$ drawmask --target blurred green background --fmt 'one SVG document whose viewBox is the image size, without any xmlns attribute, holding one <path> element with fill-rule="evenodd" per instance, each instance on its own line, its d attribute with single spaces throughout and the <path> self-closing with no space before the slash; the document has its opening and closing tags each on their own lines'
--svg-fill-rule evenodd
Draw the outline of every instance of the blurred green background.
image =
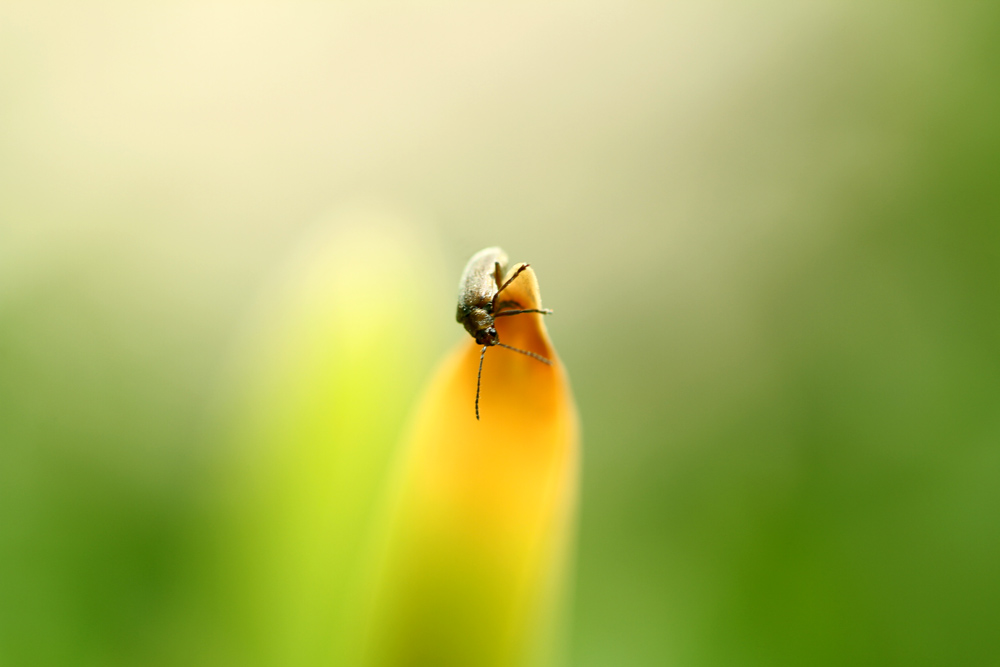
<svg viewBox="0 0 1000 667">
<path fill-rule="evenodd" d="M 453 321 L 455 283 L 468 255 L 494 243 L 537 270 L 553 339 L 571 375 L 582 419 L 584 460 L 569 651 L 572 665 L 1000 665 L 1000 11 L 995 4 L 725 3 L 363 6 L 316 3 L 3 3 L 0 7 L 0 665 L 324 664 L 352 617 L 337 572 L 356 560 L 400 426 L 435 360 L 466 334 Z"/>
</svg>

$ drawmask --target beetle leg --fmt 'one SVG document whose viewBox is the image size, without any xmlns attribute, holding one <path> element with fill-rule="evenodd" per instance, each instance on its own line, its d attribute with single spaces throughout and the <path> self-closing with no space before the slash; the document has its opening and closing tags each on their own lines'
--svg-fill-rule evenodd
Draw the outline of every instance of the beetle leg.
<svg viewBox="0 0 1000 667">
<path fill-rule="evenodd" d="M 520 273 L 529 267 L 529 264 L 522 264 L 507 281 L 500 286 L 495 294 L 494 294 L 492 302 L 493 306 L 494 313 L 496 309 L 497 299 L 500 293 L 515 280 Z M 498 263 L 496 267 L 500 267 Z"/>
<path fill-rule="evenodd" d="M 503 272 L 500 262 L 495 262 L 495 266 L 494 275 L 496 287 L 498 288 L 498 293 L 501 288 Z"/>
<path fill-rule="evenodd" d="M 518 309 L 522 308 L 521 304 L 515 301 L 511 300 L 500 301 L 495 307 L 495 312 L 500 312 L 506 309 Z"/>
<path fill-rule="evenodd" d="M 554 312 L 550 309 L 520 309 L 518 310 L 503 310 L 497 313 L 494 313 L 494 317 L 507 316 L 525 313 L 532 313 L 551 314 Z"/>
</svg>

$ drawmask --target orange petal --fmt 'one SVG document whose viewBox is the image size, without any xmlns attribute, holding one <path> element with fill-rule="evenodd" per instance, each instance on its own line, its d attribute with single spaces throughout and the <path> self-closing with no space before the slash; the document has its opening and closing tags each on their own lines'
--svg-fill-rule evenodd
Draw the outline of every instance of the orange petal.
<svg viewBox="0 0 1000 667">
<path fill-rule="evenodd" d="M 575 505 L 579 436 L 577 416 L 566 375 L 547 334 L 542 314 L 522 314 L 496 320 L 500 341 L 551 358 L 551 366 L 522 354 L 496 347 L 487 351 L 482 373 L 481 422 L 475 419 L 474 404 L 480 349 L 469 337 L 441 363 L 418 408 L 401 468 L 396 506 L 369 645 L 372 664 L 441 664 L 486 665 L 552 664 L 561 584 L 566 574 L 567 549 Z M 505 300 L 516 300 L 523 308 L 541 308 L 536 277 L 529 267 L 504 293 Z"/>
</svg>

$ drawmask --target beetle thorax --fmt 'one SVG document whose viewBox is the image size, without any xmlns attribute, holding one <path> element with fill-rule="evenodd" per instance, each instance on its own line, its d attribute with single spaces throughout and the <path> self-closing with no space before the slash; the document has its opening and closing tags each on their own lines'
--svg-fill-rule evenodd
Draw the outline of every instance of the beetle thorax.
<svg viewBox="0 0 1000 667">
<path fill-rule="evenodd" d="M 463 324 L 470 335 L 472 335 L 480 345 L 496 345 L 498 341 L 497 333 L 494 324 L 494 319 L 491 313 L 482 307 L 477 306 L 468 310 L 463 319 Z"/>
</svg>

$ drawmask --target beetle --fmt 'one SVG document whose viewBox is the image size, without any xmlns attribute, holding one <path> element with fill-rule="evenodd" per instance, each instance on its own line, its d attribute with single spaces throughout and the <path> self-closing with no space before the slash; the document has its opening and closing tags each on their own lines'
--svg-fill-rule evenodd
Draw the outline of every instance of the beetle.
<svg viewBox="0 0 1000 667">
<path fill-rule="evenodd" d="M 500 343 L 494 323 L 495 318 L 526 313 L 552 314 L 552 309 L 525 309 L 513 301 L 499 301 L 500 294 L 530 265 L 522 264 L 513 275 L 504 282 L 503 277 L 508 261 L 507 255 L 498 247 L 491 247 L 480 251 L 471 258 L 464 269 L 459 283 L 456 319 L 475 340 L 477 344 L 483 346 L 480 357 L 475 404 L 476 419 L 480 420 L 478 407 L 482 367 L 486 350 L 493 346 L 498 346 L 527 355 L 549 365 L 553 364 L 550 360 L 535 353 Z"/>
</svg>

